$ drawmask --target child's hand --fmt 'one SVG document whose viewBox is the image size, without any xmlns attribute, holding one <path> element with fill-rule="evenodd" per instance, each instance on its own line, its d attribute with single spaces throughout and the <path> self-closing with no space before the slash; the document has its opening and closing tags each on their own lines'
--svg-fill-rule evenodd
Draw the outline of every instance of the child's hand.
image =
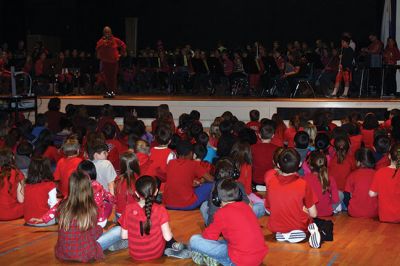
<svg viewBox="0 0 400 266">
<path fill-rule="evenodd" d="M 39 224 L 44 223 L 43 219 L 37 218 L 32 218 L 28 221 L 33 224 Z"/>
<path fill-rule="evenodd" d="M 201 185 L 201 182 L 198 180 L 193 180 L 193 187 L 197 187 Z"/>
<path fill-rule="evenodd" d="M 306 214 L 310 214 L 309 213 L 308 209 L 304 206 L 303 205 L 303 210 Z"/>
</svg>

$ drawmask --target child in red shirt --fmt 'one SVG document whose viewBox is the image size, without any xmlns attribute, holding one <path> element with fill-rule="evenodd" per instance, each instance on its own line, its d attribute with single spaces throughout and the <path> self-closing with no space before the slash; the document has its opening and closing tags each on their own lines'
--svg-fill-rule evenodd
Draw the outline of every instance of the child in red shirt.
<svg viewBox="0 0 400 266">
<path fill-rule="evenodd" d="M 303 177 L 308 183 L 311 187 L 318 199 L 316 205 L 318 217 L 331 216 L 333 213 L 333 204 L 339 203 L 339 194 L 336 185 L 335 180 L 332 175 L 328 173 L 327 164 L 328 164 L 326 156 L 323 152 L 318 151 L 314 151 L 309 155 L 308 159 L 308 163 L 312 172 L 308 174 Z"/>
<path fill-rule="evenodd" d="M 298 243 L 306 238 L 306 233 L 307 227 L 311 234 L 309 241 L 310 245 L 315 248 L 319 248 L 321 237 L 314 223 L 312 223 L 312 218 L 317 217 L 317 210 L 315 205 L 318 200 L 311 187 L 307 182 L 298 176 L 297 172 L 300 166 L 300 155 L 292 148 L 288 148 L 281 151 L 277 163 L 280 173 L 269 177 L 266 181 L 267 191 L 265 201 L 266 209 L 270 210 L 271 214 L 268 223 L 268 227 L 271 232 L 275 233 L 277 241 L 287 241 L 291 243 Z"/>
<path fill-rule="evenodd" d="M 63 152 L 66 157 L 60 159 L 57 164 L 56 168 L 54 172 L 54 180 L 58 182 L 58 189 L 64 197 L 68 197 L 69 178 L 72 173 L 77 169 L 77 167 L 82 160 L 83 159 L 79 157 L 80 147 L 78 140 L 75 138 L 70 138 L 65 141 L 62 147 Z"/>
<path fill-rule="evenodd" d="M 390 157 L 389 159 L 389 154 L 391 143 L 391 142 L 390 138 L 386 135 L 378 135 L 374 140 L 374 151 L 373 153 L 375 161 L 375 169 L 378 170 L 385 167 L 390 166 L 391 162 Z"/>
<path fill-rule="evenodd" d="M 119 155 L 127 150 L 128 148 L 122 144 L 119 140 L 115 139 L 115 138 L 117 134 L 117 129 L 115 125 L 111 123 L 106 122 L 102 127 L 102 132 L 105 138 L 105 141 L 108 147 L 108 155 L 107 159 L 111 162 L 116 172 L 119 173 L 120 169 L 120 161 Z"/>
<path fill-rule="evenodd" d="M 127 205 L 135 201 L 134 193 L 135 189 L 135 182 L 141 174 L 141 170 L 139 166 L 139 161 L 135 153 L 131 151 L 127 151 L 121 155 L 120 164 L 121 174 L 116 178 L 115 183 L 115 191 L 116 205 L 115 212 L 118 219 L 124 211 Z"/>
<path fill-rule="evenodd" d="M 135 196 L 139 200 L 127 205 L 126 210 L 119 219 L 122 228 L 121 233 L 121 239 L 128 239 L 129 245 L 129 254 L 134 260 L 143 261 L 160 258 L 164 254 L 168 256 L 173 256 L 183 258 L 189 258 L 191 253 L 184 249 L 184 244 L 175 241 L 169 223 L 169 216 L 164 206 L 154 203 L 154 200 L 157 195 L 158 191 L 156 182 L 153 177 L 147 176 L 141 176 L 136 182 Z"/>
<path fill-rule="evenodd" d="M 23 211 L 23 204 L 24 199 L 23 194 L 23 183 L 24 177 L 23 173 L 18 170 L 15 166 L 13 153 L 9 149 L 1 148 L 0 151 L 0 221 L 14 220 L 22 217 L 24 212 Z"/>
<path fill-rule="evenodd" d="M 335 179 L 339 192 L 340 200 L 345 204 L 341 204 L 336 208 L 335 212 L 338 212 L 346 208 L 350 195 L 345 191 L 345 187 L 348 175 L 356 168 L 354 154 L 350 152 L 350 143 L 348 137 L 337 137 L 334 141 L 334 145 L 335 153 L 333 157 L 329 162 L 328 168 L 328 172 L 332 173 Z"/>
<path fill-rule="evenodd" d="M 346 184 L 345 191 L 351 194 L 351 198 L 349 202 L 348 211 L 349 215 L 353 217 L 370 218 L 377 217 L 378 213 L 378 202 L 377 198 L 373 198 L 369 197 L 368 192 L 372 182 L 374 176 L 376 171 L 374 170 L 375 164 L 375 160 L 373 154 L 371 150 L 364 148 L 360 148 L 362 149 L 357 150 L 355 155 L 358 169 L 354 171 L 348 176 Z"/>
<path fill-rule="evenodd" d="M 373 113 L 367 113 L 364 119 L 363 126 L 361 130 L 362 139 L 366 148 L 372 149 L 373 148 L 374 140 L 374 135 L 375 129 L 379 128 L 379 122 L 375 114 Z"/>
<path fill-rule="evenodd" d="M 166 170 L 168 163 L 172 160 L 176 158 L 175 154 L 172 150 L 168 148 L 168 143 L 169 145 L 172 135 L 172 130 L 167 126 L 163 125 L 159 125 L 157 128 L 155 137 L 158 144 L 158 146 L 151 148 L 150 153 L 150 159 L 152 162 L 151 166 L 157 174 L 156 176 L 163 182 L 167 181 L 166 180 Z"/>
<path fill-rule="evenodd" d="M 40 224 L 30 223 L 30 219 L 36 217 L 40 217 L 57 204 L 57 194 L 56 187 L 53 181 L 53 176 L 51 172 L 51 168 L 49 159 L 37 156 L 32 158 L 28 171 L 28 175 L 25 181 L 24 194 L 24 218 L 27 224 L 34 226 L 45 226 L 54 225 L 56 222 L 54 218 L 49 221 L 50 222 Z"/>
<path fill-rule="evenodd" d="M 210 175 L 206 169 L 197 162 L 193 160 L 193 145 L 187 140 L 181 140 L 177 146 L 178 159 L 171 161 L 167 167 L 167 176 L 164 194 L 163 195 L 163 200 L 167 208 L 179 210 L 192 210 L 198 208 L 203 202 L 207 200 L 212 188 L 212 181 L 215 179 Z"/>
<path fill-rule="evenodd" d="M 400 223 L 400 175 L 398 170 L 400 167 L 400 144 L 395 144 L 391 149 L 390 153 L 391 161 L 391 165 L 387 167 L 382 168 L 375 173 L 370 189 L 369 193 L 370 197 L 378 197 L 378 205 L 379 221 L 385 222 Z"/>
<path fill-rule="evenodd" d="M 298 131 L 302 131 L 303 129 L 300 125 L 301 121 L 300 119 L 300 115 L 295 115 L 294 117 L 289 120 L 289 127 L 285 130 L 284 135 L 284 143 L 286 143 L 288 147 L 293 148 L 294 146 L 294 138 L 296 134 Z"/>
<path fill-rule="evenodd" d="M 197 264 L 217 265 L 219 263 L 223 265 L 260 265 L 268 252 L 268 248 L 265 243 L 264 237 L 256 217 L 249 205 L 243 202 L 238 185 L 233 179 L 223 179 L 216 187 L 213 192 L 213 203 L 222 208 L 215 213 L 213 221 L 204 231 L 201 235 L 193 235 L 190 240 L 190 245 L 192 252 L 192 259 Z M 218 240 L 222 234 L 224 240 Z"/>
<path fill-rule="evenodd" d="M 259 123 L 260 116 L 260 112 L 257 110 L 251 110 L 249 114 L 250 118 L 250 122 L 247 123 L 246 126 L 251 129 L 252 129 L 256 132 L 259 132 L 260 128 L 260 121 Z"/>
<path fill-rule="evenodd" d="M 255 144 L 251 146 L 252 164 L 252 174 L 253 180 L 252 178 L 253 184 L 264 185 L 264 174 L 269 170 L 273 168 L 273 155 L 278 146 L 271 143 L 275 131 L 275 127 L 273 121 L 269 120 L 269 122 L 264 122 L 260 130 L 261 142 Z"/>
</svg>

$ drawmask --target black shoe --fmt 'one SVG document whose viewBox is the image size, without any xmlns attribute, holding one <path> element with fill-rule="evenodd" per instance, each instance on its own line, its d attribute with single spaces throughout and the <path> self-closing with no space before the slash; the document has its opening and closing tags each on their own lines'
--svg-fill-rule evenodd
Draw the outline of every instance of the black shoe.
<svg viewBox="0 0 400 266">
<path fill-rule="evenodd" d="M 336 95 L 331 94 L 329 95 L 324 96 L 327 98 L 336 98 L 339 97 L 335 94 Z"/>
<path fill-rule="evenodd" d="M 350 97 L 347 95 L 343 95 L 345 94 L 342 95 L 338 98 L 345 99 Z"/>
</svg>

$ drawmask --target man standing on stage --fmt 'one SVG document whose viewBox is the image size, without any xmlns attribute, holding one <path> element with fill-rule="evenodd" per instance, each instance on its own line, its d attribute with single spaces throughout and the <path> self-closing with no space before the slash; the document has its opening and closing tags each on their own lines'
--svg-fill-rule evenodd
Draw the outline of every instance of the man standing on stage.
<svg viewBox="0 0 400 266">
<path fill-rule="evenodd" d="M 110 27 L 106 26 L 103 30 L 103 37 L 98 41 L 96 46 L 97 56 L 100 61 L 100 71 L 105 83 L 106 91 L 106 96 L 114 96 L 117 89 L 118 62 L 121 55 L 126 53 L 126 46 L 124 42 L 117 38 L 112 35 L 112 31 Z"/>
</svg>

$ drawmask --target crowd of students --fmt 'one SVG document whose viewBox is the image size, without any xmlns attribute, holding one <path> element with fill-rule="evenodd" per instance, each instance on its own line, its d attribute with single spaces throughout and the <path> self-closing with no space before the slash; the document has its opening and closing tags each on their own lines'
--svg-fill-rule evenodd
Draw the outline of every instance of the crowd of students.
<svg viewBox="0 0 400 266">
<path fill-rule="evenodd" d="M 113 251 L 128 248 L 130 256 L 136 260 L 152 260 L 164 255 L 182 258 L 192 258 L 195 263 L 211 265 L 260 265 L 269 250 L 257 218 L 268 214 L 268 227 L 277 241 L 297 243 L 308 239 L 311 248 L 319 248 L 326 237 L 320 233 L 321 217 L 328 217 L 346 211 L 350 217 L 378 218 L 383 222 L 400 223 L 400 218 L 400 128 L 400 111 L 395 109 L 388 112 L 386 120 L 380 124 L 375 114 L 369 112 L 364 118 L 355 113 L 344 116 L 340 125 L 333 123 L 329 113 L 318 113 L 311 122 L 301 114 L 294 115 L 287 126 L 276 113 L 272 118 L 261 118 L 258 110 L 250 111 L 250 122 L 239 121 L 229 110 L 216 118 L 207 131 L 203 128 L 199 111 L 181 114 L 177 127 L 167 105 L 161 104 L 149 131 L 142 121 L 130 113 L 125 116 L 122 130 L 114 121 L 112 106 L 104 105 L 98 119 L 88 117 L 84 107 L 68 105 L 64 113 L 60 112 L 60 99 L 52 98 L 49 102 L 49 111 L 37 117 L 35 125 L 23 117 L 10 117 L 5 113 L 0 113 L 0 220 L 6 221 L 23 218 L 28 226 L 50 226 L 58 223 L 58 238 L 54 252 L 58 259 L 85 262 L 104 258 L 104 250 Z M 188 244 L 183 244 L 175 239 L 171 230 L 167 209 L 181 211 L 200 210 L 206 229 L 200 234 L 192 236 Z"/>
<path fill-rule="evenodd" d="M 249 94 L 287 97 L 294 91 L 299 79 L 307 78 L 319 95 L 329 95 L 333 88 L 332 96 L 337 96 L 343 78 L 345 89 L 343 95 L 347 97 L 350 87 L 358 87 L 366 80 L 359 80 L 361 70 L 368 68 L 375 61 L 379 61 L 377 67 L 385 66 L 384 95 L 396 96 L 395 66 L 400 58 L 400 53 L 394 38 L 388 38 L 386 48 L 374 33 L 369 36 L 369 47 L 358 49 L 350 34 L 345 32 L 342 37 L 347 41 L 347 47 L 335 42 L 327 43 L 317 40 L 312 46 L 305 42 L 293 41 L 284 46 L 275 40 L 271 46 L 257 42 L 241 47 L 225 47 L 222 43 L 218 43 L 216 48 L 208 51 L 187 45 L 174 49 L 167 49 L 160 40 L 155 48 L 148 47 L 139 51 L 136 56 L 133 51 L 122 52 L 119 61 L 119 93 L 155 92 L 172 93 L 202 93 L 213 94 L 216 90 L 229 94 Z M 102 93 L 105 86 L 105 78 L 99 73 L 99 63 L 93 54 L 75 49 L 52 53 L 40 42 L 36 45 L 32 53 L 28 53 L 21 41 L 16 50 L 11 52 L 7 44 L 3 45 L 0 60 L 0 77 L 5 88 L 9 79 L 8 68 L 12 65 L 34 76 L 36 93 L 43 94 L 58 92 L 62 94 L 79 93 Z M 374 91 L 378 91 L 382 79 L 376 71 L 372 69 L 369 84 Z M 342 74 L 337 79 L 337 73 Z"/>
</svg>

